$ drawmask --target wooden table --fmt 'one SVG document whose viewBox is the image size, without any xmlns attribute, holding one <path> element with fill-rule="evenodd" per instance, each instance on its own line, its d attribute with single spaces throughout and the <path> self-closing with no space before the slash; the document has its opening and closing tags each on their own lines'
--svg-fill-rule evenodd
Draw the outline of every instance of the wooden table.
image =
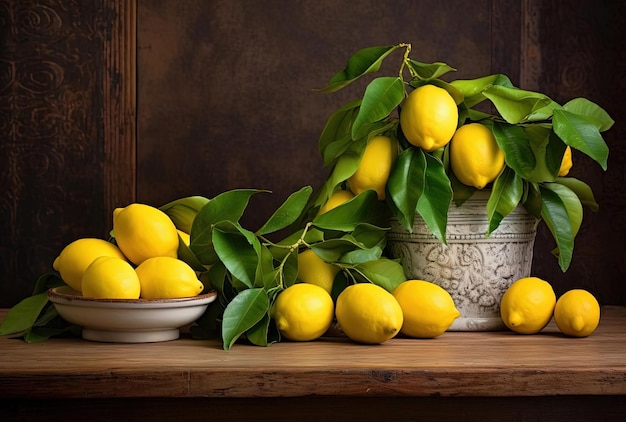
<svg viewBox="0 0 626 422">
<path fill-rule="evenodd" d="M 480 420 L 567 420 L 626 420 L 626 307 L 604 307 L 599 329 L 590 337 L 578 339 L 564 337 L 552 323 L 538 335 L 518 335 L 508 331 L 467 333 L 449 332 L 432 340 L 396 339 L 374 346 L 359 345 L 341 337 L 331 337 L 308 343 L 283 342 L 266 348 L 240 344 L 225 352 L 218 341 L 202 341 L 185 338 L 170 342 L 145 344 L 110 344 L 67 338 L 32 344 L 16 339 L 0 338 L 0 421 L 19 420 L 38 420 L 43 411 L 52 420 L 65 419 L 69 411 L 75 419 L 108 420 L 112 415 L 123 414 L 125 420 L 295 420 L 413 420 L 421 418 Z"/>
</svg>

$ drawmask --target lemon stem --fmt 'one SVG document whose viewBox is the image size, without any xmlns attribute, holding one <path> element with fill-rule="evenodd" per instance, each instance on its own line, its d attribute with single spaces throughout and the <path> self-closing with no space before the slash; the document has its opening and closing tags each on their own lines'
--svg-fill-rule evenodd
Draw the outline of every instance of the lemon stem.
<svg viewBox="0 0 626 422">
<path fill-rule="evenodd" d="M 312 222 L 308 222 L 304 228 L 302 234 L 298 240 L 294 244 L 290 245 L 280 245 L 272 244 L 272 245 L 280 248 L 284 248 L 289 250 L 289 254 L 288 252 L 281 261 L 279 265 L 279 286 L 282 290 L 284 287 L 284 272 L 283 270 L 288 258 L 295 252 L 303 245 L 310 247 L 304 239 L 308 231 L 312 225 Z"/>
<path fill-rule="evenodd" d="M 405 47 L 405 50 L 402 63 L 401 64 L 399 71 L 399 78 L 403 80 L 403 74 L 404 68 L 407 64 L 409 59 L 409 55 L 411 50 L 411 44 L 409 43 L 403 43 L 399 44 L 399 47 Z"/>
</svg>

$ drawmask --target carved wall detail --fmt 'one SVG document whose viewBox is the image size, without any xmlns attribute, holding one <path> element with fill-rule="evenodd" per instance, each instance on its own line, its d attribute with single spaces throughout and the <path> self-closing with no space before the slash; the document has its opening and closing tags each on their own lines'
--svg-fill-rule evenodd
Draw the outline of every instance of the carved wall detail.
<svg viewBox="0 0 626 422">
<path fill-rule="evenodd" d="M 28 295 L 38 275 L 51 269 L 51 262 L 65 244 L 79 237 L 104 236 L 109 228 L 103 220 L 103 198 L 104 184 L 103 147 L 106 143 L 106 129 L 103 124 L 102 106 L 104 101 L 103 80 L 106 76 L 103 57 L 104 46 L 115 29 L 108 1 L 22 0 L 0 0 L 0 29 L 1 39 L 0 64 L 0 180 L 4 193 L 0 198 L 1 226 L 0 271 L 4 276 L 0 281 L 0 290 L 11 292 L 0 296 L 0 306 L 9 306 Z"/>
</svg>

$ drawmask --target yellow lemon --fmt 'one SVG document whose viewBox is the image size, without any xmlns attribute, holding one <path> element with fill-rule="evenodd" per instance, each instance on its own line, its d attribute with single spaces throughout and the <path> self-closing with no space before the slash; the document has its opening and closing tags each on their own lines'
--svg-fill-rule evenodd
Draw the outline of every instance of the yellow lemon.
<svg viewBox="0 0 626 422">
<path fill-rule="evenodd" d="M 327 201 L 319 210 L 317 214 L 318 215 L 324 214 L 325 212 L 329 211 L 346 202 L 353 198 L 354 198 L 355 194 L 350 191 L 341 189 L 336 191 L 331 195 Z"/>
<path fill-rule="evenodd" d="M 548 282 L 536 277 L 525 277 L 514 282 L 505 292 L 501 300 L 501 316 L 506 326 L 513 331 L 523 334 L 533 334 L 542 330 L 548 323 L 552 317 L 556 302 L 556 297 L 552 287 Z"/>
<path fill-rule="evenodd" d="M 79 292 L 82 292 L 81 281 L 84 272 L 89 265 L 97 258 L 101 256 L 110 256 L 125 259 L 125 257 L 120 249 L 112 243 L 102 239 L 94 238 L 83 238 L 74 241 L 67 245 L 53 262 L 53 268 L 60 273 L 61 279 L 73 289 Z"/>
<path fill-rule="evenodd" d="M 176 258 L 179 241 L 177 228 L 169 217 L 163 212 L 156 208 L 144 204 L 134 203 L 122 208 L 114 209 L 113 224 L 113 231 L 117 244 L 127 258 L 137 266 L 150 257 L 167 256 Z"/>
<path fill-rule="evenodd" d="M 461 126 L 455 133 L 450 144 L 450 162 L 452 170 L 460 182 L 466 185 L 481 189 L 493 181 L 498 176 L 505 166 L 505 156 L 503 150 L 499 147 L 491 130 L 482 124 L 476 123 L 471 123 Z"/>
<path fill-rule="evenodd" d="M 385 200 L 385 189 L 397 151 L 396 142 L 389 137 L 385 136 L 376 136 L 370 140 L 365 149 L 359 165 L 356 171 L 348 180 L 349 189 L 353 194 L 357 195 L 367 190 L 375 190 L 379 200 Z"/>
<path fill-rule="evenodd" d="M 319 257 L 312 249 L 306 249 L 298 254 L 298 278 L 303 282 L 320 286 L 329 293 L 331 292 L 335 276 L 341 270 L 337 266 L 326 262 Z"/>
<path fill-rule="evenodd" d="M 149 258 L 142 262 L 135 270 L 141 286 L 141 297 L 148 299 L 165 299 L 189 297 L 195 296 L 202 292 L 204 287 L 202 283 L 198 278 L 195 271 L 185 262 L 176 258 L 163 256 Z"/>
<path fill-rule="evenodd" d="M 403 324 L 403 313 L 399 304 L 392 294 L 380 286 L 369 283 L 358 283 L 346 287 L 340 294 L 337 299 L 335 314 L 339 325 L 348 338 L 360 343 L 369 344 L 377 344 L 385 342 L 398 334 Z"/>
<path fill-rule="evenodd" d="M 567 175 L 572 167 L 573 165 L 572 158 L 572 154 L 571 147 L 567 146 L 563 156 L 562 160 L 558 174 L 559 177 L 563 177 Z"/>
<path fill-rule="evenodd" d="M 295 341 L 310 341 L 321 337 L 329 328 L 332 322 L 334 314 L 334 303 L 329 293 L 317 285 L 305 283 L 298 283 L 287 288 L 278 295 L 271 309 L 271 316 L 274 320 L 279 331 L 283 337 Z"/>
<path fill-rule="evenodd" d="M 404 320 L 401 331 L 406 336 L 417 338 L 434 338 L 444 333 L 460 315 L 450 294 L 440 286 L 424 280 L 409 280 L 398 285 L 392 293 L 402 308 Z"/>
<path fill-rule="evenodd" d="M 554 314 L 556 325 L 563 334 L 574 337 L 584 337 L 588 336 L 594 332 L 598 326 L 600 321 L 600 307 L 598 302 L 594 296 L 586 290 L 580 289 L 574 289 L 566 292 L 559 298 L 556 304 Z"/>
<path fill-rule="evenodd" d="M 444 89 L 428 84 L 413 90 L 406 98 L 401 108 L 400 117 L 401 128 L 406 138 L 410 143 L 427 151 L 433 151 L 442 147 L 449 143 L 458 125 L 458 108 L 452 96 Z"/>
<path fill-rule="evenodd" d="M 184 244 L 188 246 L 190 245 L 190 235 L 187 233 L 183 231 L 178 229 L 177 232 Z"/>
<path fill-rule="evenodd" d="M 124 259 L 112 257 L 101 256 L 92 262 L 85 271 L 82 278 L 82 292 L 83 296 L 88 297 L 106 299 L 138 299 L 140 296 L 140 285 L 139 280 L 131 264 Z"/>
</svg>

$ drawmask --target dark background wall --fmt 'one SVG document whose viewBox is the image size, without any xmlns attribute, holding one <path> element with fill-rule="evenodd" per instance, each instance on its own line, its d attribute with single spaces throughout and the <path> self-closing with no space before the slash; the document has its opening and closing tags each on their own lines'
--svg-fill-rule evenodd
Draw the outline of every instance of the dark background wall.
<svg viewBox="0 0 626 422">
<path fill-rule="evenodd" d="M 178 197 L 196 194 L 211 197 L 230 188 L 272 189 L 272 195 L 257 196 L 243 222 L 254 230 L 288 194 L 305 185 L 319 186 L 327 175 L 316 148 L 318 136 L 328 116 L 340 105 L 362 94 L 363 83 L 333 95 L 313 92 L 344 66 L 348 57 L 360 47 L 411 42 L 413 58 L 424 62 L 443 61 L 460 70 L 450 78 L 471 78 L 498 72 L 508 74 L 516 85 L 545 92 L 561 103 L 582 95 L 603 106 L 618 123 L 605 135 L 611 151 L 607 173 L 578 154 L 571 174 L 590 183 L 601 206 L 599 213 L 587 214 L 575 248 L 574 263 L 564 275 L 549 252 L 554 246 L 546 230 L 541 228 L 535 248 L 534 273 L 552 282 L 558 294 L 571 287 L 589 288 L 603 304 L 626 304 L 623 267 L 625 227 L 622 209 L 626 205 L 623 126 L 625 120 L 626 46 L 622 34 L 626 21 L 625 1 L 541 0 L 299 1 L 190 0 L 178 1 L 139 0 L 131 11 L 123 0 L 73 2 L 0 0 L 2 40 L 0 86 L 2 188 L 7 190 L 0 200 L 2 222 L 0 307 L 9 307 L 28 294 L 38 274 L 50 270 L 52 260 L 65 244 L 81 236 L 105 236 L 110 228 L 110 209 L 135 200 L 157 206 Z M 43 75 L 59 75 L 58 83 L 38 83 Z M 136 57 L 115 52 L 136 47 Z M 119 105 L 128 96 L 137 102 Z M 397 68 L 391 56 L 388 67 Z M 50 62 L 56 71 L 45 71 Z M 111 109 L 120 115 L 111 119 Z"/>
</svg>

